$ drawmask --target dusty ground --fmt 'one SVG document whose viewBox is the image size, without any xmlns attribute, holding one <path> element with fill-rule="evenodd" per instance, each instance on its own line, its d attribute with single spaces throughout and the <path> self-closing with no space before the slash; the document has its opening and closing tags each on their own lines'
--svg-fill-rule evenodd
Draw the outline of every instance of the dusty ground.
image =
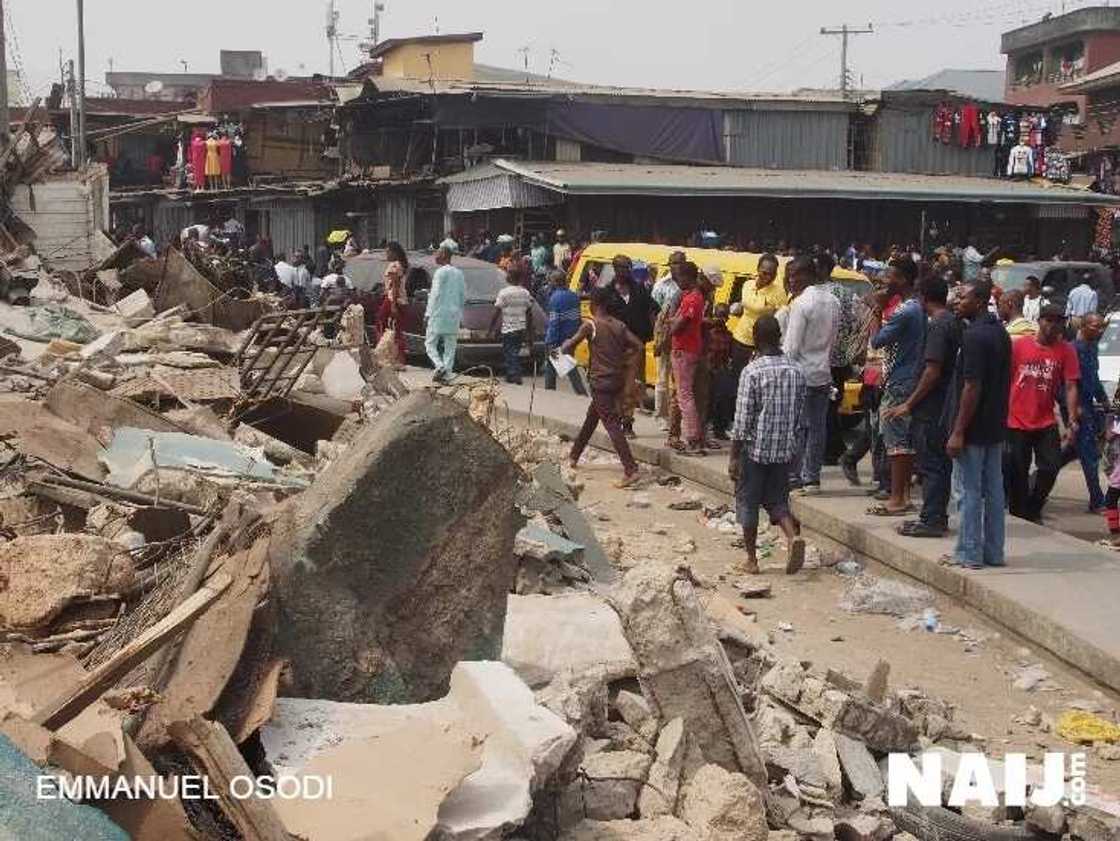
<svg viewBox="0 0 1120 841">
<path fill-rule="evenodd" d="M 1027 641 L 1013 636 L 935 592 L 935 607 L 944 626 L 960 628 L 962 633 L 930 633 L 922 628 L 904 631 L 896 617 L 847 613 L 837 604 L 853 580 L 828 567 L 808 568 L 796 576 L 784 575 L 784 548 L 776 544 L 769 559 L 763 559 L 763 579 L 773 586 L 769 599 L 742 599 L 733 585 L 760 579 L 735 571 L 742 552 L 731 544 L 737 535 L 708 528 L 700 511 L 670 511 L 668 504 L 695 495 L 710 504 L 732 503 L 729 497 L 686 482 L 678 487 L 663 487 L 652 482 L 636 491 L 620 491 L 611 486 L 622 472 L 613 455 L 597 453 L 577 473 L 585 486 L 580 501 L 607 547 L 621 539 L 626 555 L 688 563 L 701 578 L 716 582 L 724 595 L 751 612 L 769 632 L 779 652 L 839 670 L 862 682 L 880 657 L 891 663 L 891 687 L 919 687 L 956 705 L 959 724 L 986 739 L 986 752 L 997 757 L 1007 752 L 1024 752 L 1039 760 L 1044 752 L 1080 750 L 1045 728 L 1012 721 L 1034 707 L 1052 721 L 1074 704 L 1087 705 L 1106 717 L 1117 721 L 1120 700 Z M 1087 748 L 1089 789 L 1113 798 L 1120 796 L 1120 761 L 1106 761 L 1098 749 Z M 1017 672 L 1025 665 L 1041 664 L 1050 675 L 1051 687 L 1027 692 L 1011 686 Z M 823 553 L 827 559 L 835 548 L 824 536 L 810 534 L 810 567 Z M 864 558 L 867 573 L 917 583 Z M 678 547 L 691 538 L 696 551 L 682 554 Z M 792 624 L 792 631 L 779 629 L 779 622 Z"/>
</svg>

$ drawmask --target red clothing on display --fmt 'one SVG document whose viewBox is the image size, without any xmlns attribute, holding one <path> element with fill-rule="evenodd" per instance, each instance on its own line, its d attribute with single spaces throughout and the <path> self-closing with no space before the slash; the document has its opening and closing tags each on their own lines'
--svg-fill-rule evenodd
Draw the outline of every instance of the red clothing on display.
<svg viewBox="0 0 1120 841">
<path fill-rule="evenodd" d="M 702 323 L 705 306 L 704 296 L 698 289 L 692 289 L 682 297 L 677 312 L 677 317 L 683 319 L 685 324 L 680 331 L 672 335 L 672 351 L 680 350 L 691 354 L 700 355 L 703 349 L 702 330 Z"/>
<path fill-rule="evenodd" d="M 960 145 L 963 147 L 980 146 L 980 136 L 979 113 L 977 106 L 972 103 L 964 106 L 961 112 L 959 134 Z"/>
<path fill-rule="evenodd" d="M 1062 339 L 1051 345 L 1041 345 L 1035 336 L 1023 336 L 1012 343 L 1010 392 L 1008 428 L 1031 431 L 1046 429 L 1056 424 L 1054 406 L 1066 383 L 1080 379 L 1077 352 L 1072 344 Z"/>
<path fill-rule="evenodd" d="M 222 176 L 229 176 L 232 172 L 232 144 L 228 137 L 223 136 L 219 140 L 219 152 L 221 171 Z"/>
<path fill-rule="evenodd" d="M 205 184 L 205 170 L 206 148 L 204 140 L 201 135 L 195 133 L 190 145 L 190 161 L 193 171 L 194 181 L 196 188 L 201 189 Z"/>
</svg>

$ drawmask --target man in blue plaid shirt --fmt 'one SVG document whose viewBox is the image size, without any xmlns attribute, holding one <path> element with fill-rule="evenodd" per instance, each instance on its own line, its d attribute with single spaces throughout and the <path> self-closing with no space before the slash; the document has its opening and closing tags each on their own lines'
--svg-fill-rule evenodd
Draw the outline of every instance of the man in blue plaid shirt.
<svg viewBox="0 0 1120 841">
<path fill-rule="evenodd" d="M 765 508 L 772 523 L 780 526 L 789 544 L 786 574 L 796 573 L 803 566 L 805 546 L 800 534 L 800 524 L 793 518 L 789 505 L 789 469 L 794 457 L 799 425 L 803 422 L 806 382 L 800 367 L 781 352 L 781 331 L 776 319 L 768 314 L 757 321 L 754 330 L 756 357 L 742 372 L 739 382 L 728 475 L 736 482 L 737 518 L 742 527 L 747 558 L 746 572 L 758 575 L 757 540 L 760 507 Z"/>
</svg>

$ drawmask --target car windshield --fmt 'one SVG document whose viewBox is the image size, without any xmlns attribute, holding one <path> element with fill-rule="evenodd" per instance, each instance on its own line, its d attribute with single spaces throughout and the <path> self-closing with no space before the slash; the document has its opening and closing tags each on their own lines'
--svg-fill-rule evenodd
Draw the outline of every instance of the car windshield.
<svg viewBox="0 0 1120 841">
<path fill-rule="evenodd" d="M 1107 324 L 1099 343 L 1099 355 L 1103 357 L 1120 356 L 1120 319 L 1111 318 Z"/>
</svg>

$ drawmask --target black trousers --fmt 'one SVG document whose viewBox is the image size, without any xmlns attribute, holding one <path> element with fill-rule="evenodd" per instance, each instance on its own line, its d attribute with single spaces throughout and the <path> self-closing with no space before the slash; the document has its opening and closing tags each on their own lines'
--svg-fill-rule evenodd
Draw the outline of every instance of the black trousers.
<svg viewBox="0 0 1120 841">
<path fill-rule="evenodd" d="M 1061 465 L 1061 444 L 1057 424 L 1042 430 L 1028 430 L 1008 429 L 1005 455 L 1004 474 L 1010 513 L 1014 516 L 1036 522 L 1040 520 L 1043 507 L 1056 481 Z M 1033 479 L 1031 473 L 1032 461 L 1035 469 Z"/>
</svg>

